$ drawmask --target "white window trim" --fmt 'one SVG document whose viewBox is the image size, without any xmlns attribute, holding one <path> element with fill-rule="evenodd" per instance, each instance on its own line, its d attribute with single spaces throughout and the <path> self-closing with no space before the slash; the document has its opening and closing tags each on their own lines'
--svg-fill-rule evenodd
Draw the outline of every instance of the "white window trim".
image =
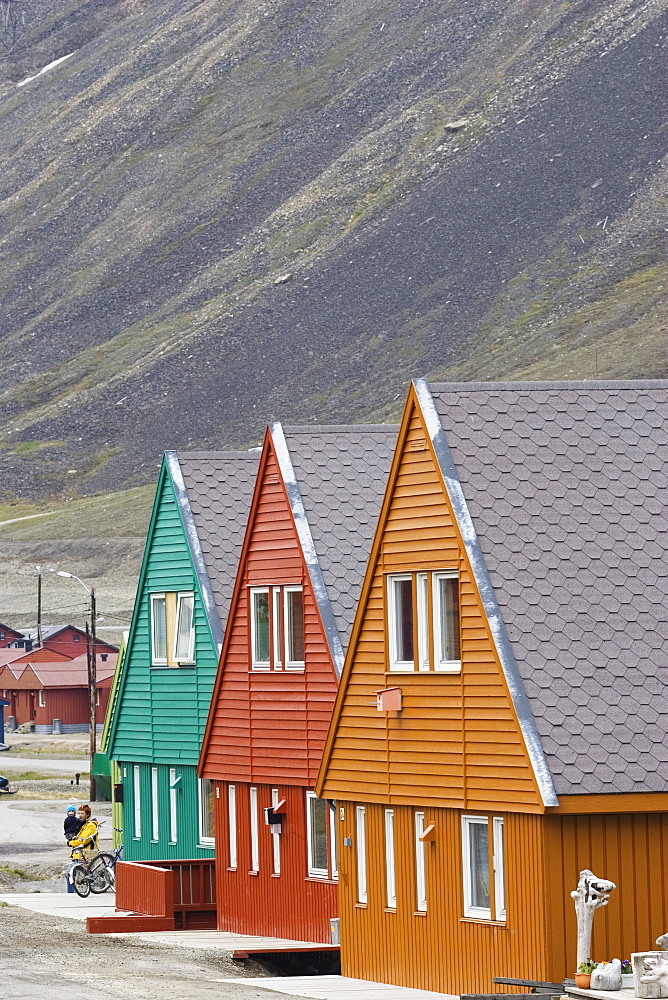
<svg viewBox="0 0 668 1000">
<path fill-rule="evenodd" d="M 328 800 L 329 829 L 330 843 L 330 853 L 331 875 L 332 880 L 338 880 L 338 858 L 337 837 L 336 814 L 336 804 L 333 800 Z"/>
<path fill-rule="evenodd" d="M 477 907 L 472 905 L 472 861 L 470 847 L 469 827 L 475 824 L 489 826 L 489 820 L 487 816 L 462 815 L 462 841 L 464 908 L 464 916 L 486 920 L 492 920 L 491 908 Z"/>
<path fill-rule="evenodd" d="M 258 873 L 260 861 L 259 854 L 259 828 L 258 805 L 258 792 L 257 787 L 251 786 L 249 790 L 250 822 L 251 856 L 251 873 Z"/>
<path fill-rule="evenodd" d="M 198 778 L 198 804 L 199 826 L 199 843 L 200 845 L 209 847 L 215 845 L 215 836 L 205 836 L 203 830 L 204 830 L 203 817 L 203 782 L 211 779 Z"/>
<path fill-rule="evenodd" d="M 154 607 L 157 601 L 161 600 L 165 602 L 165 624 L 166 622 L 166 593 L 155 593 L 150 595 L 151 640 L 151 661 L 153 665 L 167 665 L 168 662 L 167 657 L 158 657 L 155 655 L 156 643 L 156 630 L 155 626 L 156 622 L 155 617 Z M 166 648 L 167 650 L 168 642 L 167 629 L 165 628 Z"/>
<path fill-rule="evenodd" d="M 300 586 L 283 586 L 283 628 L 285 665 L 286 669 L 297 670 L 303 670 L 305 667 L 305 660 L 295 661 L 289 659 L 289 647 L 288 624 L 289 620 L 288 609 L 288 594 L 293 593 L 302 593 L 302 607 L 303 605 L 303 588 Z"/>
<path fill-rule="evenodd" d="M 151 840 L 156 843 L 159 839 L 159 814 L 158 791 L 158 767 L 151 767 Z"/>
<path fill-rule="evenodd" d="M 416 605 L 418 636 L 418 671 L 430 671 L 429 636 L 429 595 L 428 574 L 424 572 L 416 573 L 416 588 L 417 598 Z"/>
<path fill-rule="evenodd" d="M 44 690 L 39 688 L 38 695 L 38 707 L 46 707 L 46 704 L 44 694 Z M 97 701 L 96 704 L 100 704 Z"/>
<path fill-rule="evenodd" d="M 368 900 L 367 873 L 366 850 L 366 820 L 365 807 L 358 805 L 356 808 L 356 843 L 357 865 L 357 901 L 361 904 L 366 904 Z"/>
<path fill-rule="evenodd" d="M 281 862 L 280 843 L 281 835 L 278 830 L 273 830 L 271 836 L 272 836 L 273 860 L 273 874 L 277 876 L 281 874 Z M 275 809 L 279 803 L 279 791 L 276 787 L 271 789 L 271 799 L 272 809 Z"/>
<path fill-rule="evenodd" d="M 427 912 L 427 907 L 426 862 L 426 850 L 425 843 L 421 838 L 424 832 L 425 827 L 424 820 L 424 812 L 415 812 L 414 816 L 415 830 L 415 855 L 416 877 L 416 908 L 417 912 Z"/>
<path fill-rule="evenodd" d="M 281 634 L 281 586 L 274 586 L 272 589 L 272 627 L 273 649 L 273 668 L 280 671 L 283 668 Z"/>
<path fill-rule="evenodd" d="M 177 818 L 177 777 L 175 768 L 169 768 L 169 802 L 170 824 L 170 844 L 176 844 L 178 835 Z"/>
<path fill-rule="evenodd" d="M 193 592 L 185 592 L 177 594 L 177 601 L 173 650 L 173 661 L 176 663 L 191 664 L 195 662 L 195 657 L 194 653 L 195 647 L 195 604 Z M 187 657 L 177 657 L 177 651 L 180 614 L 181 604 L 184 599 L 191 599 L 193 602 L 193 610 L 189 649 Z"/>
<path fill-rule="evenodd" d="M 329 878 L 329 868 L 322 869 L 315 867 L 313 863 L 312 838 L 311 801 L 318 798 L 314 791 L 306 791 L 306 811 L 307 833 L 307 865 L 309 877 L 318 878 Z M 327 836 L 327 826 L 325 831 Z M 328 853 L 328 862 L 329 860 L 329 851 Z"/>
<path fill-rule="evenodd" d="M 237 823 L 236 800 L 236 786 L 231 783 L 228 787 L 228 834 L 229 868 L 236 870 L 238 861 L 237 852 Z"/>
<path fill-rule="evenodd" d="M 255 610 L 255 594 L 263 594 L 267 596 L 268 605 L 270 608 L 270 588 L 266 587 L 254 587 L 249 589 L 250 613 L 251 643 L 251 665 L 253 670 L 260 670 L 265 671 L 271 669 L 271 663 L 270 659 L 260 661 L 255 659 L 256 643 Z"/>
<path fill-rule="evenodd" d="M 497 921 L 506 921 L 505 883 L 504 833 L 504 821 L 502 817 L 493 817 L 493 858 L 495 901 L 495 912 Z"/>
<path fill-rule="evenodd" d="M 397 904 L 396 883 L 395 848 L 394 829 L 394 809 L 385 809 L 384 814 L 385 838 L 386 893 L 386 904 L 389 909 L 396 909 Z"/>
<path fill-rule="evenodd" d="M 389 639 L 389 667 L 391 671 L 406 672 L 412 672 L 416 669 L 414 661 L 402 661 L 397 658 L 396 626 L 397 622 L 394 582 L 409 580 L 412 586 L 413 573 L 387 575 L 387 584 L 388 623 Z"/>
<path fill-rule="evenodd" d="M 135 839 L 141 839 L 141 778 L 139 765 L 133 765 L 133 790 L 134 824 L 133 834 Z"/>
<path fill-rule="evenodd" d="M 461 673 L 461 659 L 455 660 L 440 660 L 441 611 L 441 606 L 439 596 L 439 581 L 445 579 L 459 579 L 459 573 L 455 571 L 439 571 L 432 574 L 433 633 L 434 637 L 434 656 L 435 662 L 434 667 L 437 672 L 456 673 Z M 460 624 L 461 622 L 461 602 L 459 602 Z"/>
</svg>

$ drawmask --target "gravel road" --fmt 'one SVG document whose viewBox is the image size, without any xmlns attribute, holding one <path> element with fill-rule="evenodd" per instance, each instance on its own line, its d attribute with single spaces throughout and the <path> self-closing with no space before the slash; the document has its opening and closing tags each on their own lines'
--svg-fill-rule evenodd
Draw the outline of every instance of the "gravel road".
<svg viewBox="0 0 668 1000">
<path fill-rule="evenodd" d="M 185 1000 L 225 1000 L 286 1000 L 286 996 L 259 989 L 253 985 L 213 983 L 212 979 L 268 975 L 265 970 L 253 963 L 232 962 L 228 953 L 201 952 L 100 936 L 89 936 L 80 922 L 72 920 L 60 920 L 11 906 L 0 908 L 0 978 L 3 996 L 17 1000 L 69 1000 L 78 995 L 90 1000 Z"/>
</svg>

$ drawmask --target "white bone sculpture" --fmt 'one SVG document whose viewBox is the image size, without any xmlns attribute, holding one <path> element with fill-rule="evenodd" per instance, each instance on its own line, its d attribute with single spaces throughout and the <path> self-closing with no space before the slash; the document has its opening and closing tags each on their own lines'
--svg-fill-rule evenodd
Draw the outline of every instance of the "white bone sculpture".
<svg viewBox="0 0 668 1000">
<path fill-rule="evenodd" d="M 660 998 L 668 998 L 668 934 L 664 934 L 657 939 L 656 944 L 663 950 L 659 951 L 632 954 L 631 959 L 633 967 L 635 995 L 646 1000 L 660 1000 Z"/>
<path fill-rule="evenodd" d="M 609 893 L 617 887 L 614 882 L 597 878 L 590 869 L 581 871 L 577 889 L 571 892 L 571 897 L 574 899 L 577 919 L 577 965 L 590 959 L 591 940 L 593 917 L 596 910 L 601 907 L 607 905 L 609 898 Z"/>
<path fill-rule="evenodd" d="M 591 975 L 590 989 L 595 990 L 616 991 L 621 989 L 622 983 L 621 961 L 618 959 L 614 959 L 609 963 L 599 963 Z"/>
</svg>

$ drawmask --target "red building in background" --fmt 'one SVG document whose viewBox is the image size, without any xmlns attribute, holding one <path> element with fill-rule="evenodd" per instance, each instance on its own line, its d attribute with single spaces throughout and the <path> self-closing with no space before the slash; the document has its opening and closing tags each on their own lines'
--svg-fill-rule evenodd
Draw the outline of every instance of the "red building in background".
<svg viewBox="0 0 668 1000">
<path fill-rule="evenodd" d="M 369 550 L 382 499 L 396 437 L 395 426 L 287 428 L 272 423 L 266 436 L 200 760 L 200 776 L 210 780 L 215 819 L 218 926 L 221 930 L 331 943 L 331 920 L 338 914 L 334 804 L 316 798 L 313 792 Z"/>
</svg>

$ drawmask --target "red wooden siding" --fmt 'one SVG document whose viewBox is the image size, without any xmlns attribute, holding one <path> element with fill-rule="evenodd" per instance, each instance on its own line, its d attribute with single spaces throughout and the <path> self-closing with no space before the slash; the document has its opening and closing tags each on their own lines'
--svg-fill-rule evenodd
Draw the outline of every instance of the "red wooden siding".
<svg viewBox="0 0 668 1000">
<path fill-rule="evenodd" d="M 116 904 L 118 909 L 148 915 L 172 917 L 174 910 L 174 876 L 172 871 L 154 866 L 144 865 L 127 862 L 118 862 L 116 868 Z"/>
<path fill-rule="evenodd" d="M 223 673 L 214 707 L 202 774 L 208 778 L 232 781 L 285 783 L 313 787 L 317 774 L 338 685 L 300 548 L 297 534 L 274 455 L 271 450 L 261 476 L 240 567 L 240 585 L 228 621 L 229 634 L 219 669 Z M 305 670 L 250 670 L 249 586 L 302 585 L 304 594 Z"/>
<path fill-rule="evenodd" d="M 280 842 L 280 875 L 273 875 L 273 847 L 270 829 L 264 822 L 263 808 L 271 805 L 271 785 L 257 785 L 259 817 L 259 872 L 251 873 L 251 850 L 249 784 L 239 783 L 235 785 L 236 795 L 237 867 L 230 870 L 228 799 L 228 785 L 215 784 L 220 797 L 215 799 L 217 897 L 221 902 L 218 915 L 218 929 L 238 933 L 274 936 L 327 944 L 331 943 L 330 919 L 338 915 L 337 885 L 334 881 L 308 877 L 305 788 L 275 784 L 279 791 L 279 801 L 285 798 L 283 829 Z"/>
</svg>

